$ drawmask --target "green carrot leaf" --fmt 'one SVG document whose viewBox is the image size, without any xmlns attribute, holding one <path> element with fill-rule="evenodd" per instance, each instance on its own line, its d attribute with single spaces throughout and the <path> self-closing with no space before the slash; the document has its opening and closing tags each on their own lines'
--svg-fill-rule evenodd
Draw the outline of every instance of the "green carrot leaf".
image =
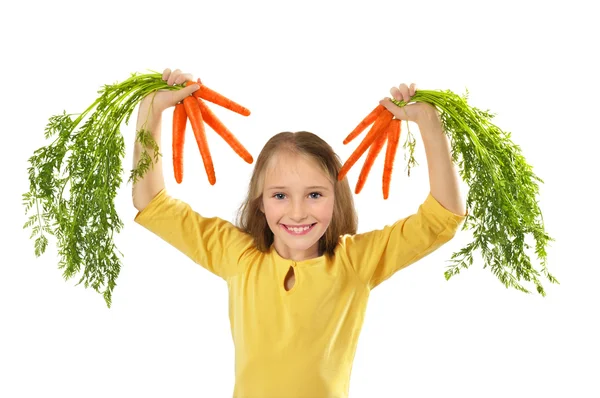
<svg viewBox="0 0 600 398">
<path fill-rule="evenodd" d="M 127 124 L 132 113 L 141 100 L 149 94 L 160 89 L 175 90 L 182 86 L 168 86 L 159 72 L 144 74 L 133 74 L 122 82 L 104 86 L 98 91 L 99 97 L 80 114 L 63 113 L 49 118 L 44 134 L 46 139 L 54 138 L 51 143 L 35 150 L 29 160 L 28 175 L 31 189 L 22 196 L 26 216 L 30 214 L 23 228 L 30 228 L 36 256 L 43 254 L 49 245 L 48 236 L 55 236 L 59 259 L 58 268 L 63 270 L 63 277 L 67 280 L 81 273 L 80 282 L 102 294 L 108 308 L 112 302 L 112 293 L 122 266 L 121 254 L 114 242 L 114 235 L 123 229 L 123 223 L 116 211 L 114 203 L 117 192 L 123 181 L 123 168 L 122 163 L 125 153 L 125 143 L 120 129 L 122 124 Z M 153 159 L 146 151 L 130 173 L 133 178 L 127 182 L 136 181 L 161 157 L 157 150 Z M 158 146 L 148 131 L 140 131 L 135 136 L 147 146 L 158 150 Z"/>
<path fill-rule="evenodd" d="M 452 160 L 458 165 L 460 175 L 470 189 L 466 200 L 468 213 L 462 228 L 472 230 L 473 241 L 452 255 L 444 275 L 447 280 L 473 265 L 473 254 L 478 250 L 484 262 L 484 268 L 489 267 L 492 272 L 507 288 L 511 287 L 526 293 L 532 293 L 519 282 L 533 282 L 539 295 L 546 296 L 545 291 L 539 279 L 542 275 L 552 283 L 559 284 L 558 280 L 548 271 L 546 247 L 553 239 L 545 231 L 542 214 L 538 204 L 539 184 L 544 182 L 533 171 L 523 155 L 520 147 L 511 141 L 511 133 L 503 131 L 491 121 L 495 114 L 471 106 L 467 103 L 468 89 L 462 97 L 450 91 L 418 90 L 410 101 L 430 103 L 438 110 L 443 129 L 451 143 Z M 536 243 L 535 252 L 540 264 L 541 272 L 533 268 L 528 251 L 531 247 L 525 242 L 526 236 L 532 236 Z M 404 101 L 391 100 L 398 106 L 406 106 Z"/>
</svg>

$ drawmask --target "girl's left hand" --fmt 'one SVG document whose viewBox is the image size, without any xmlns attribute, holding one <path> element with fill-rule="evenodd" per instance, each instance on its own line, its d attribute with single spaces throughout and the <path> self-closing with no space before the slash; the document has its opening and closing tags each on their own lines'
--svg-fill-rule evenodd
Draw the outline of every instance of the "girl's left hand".
<svg viewBox="0 0 600 398">
<path fill-rule="evenodd" d="M 416 89 L 415 82 L 408 86 L 403 82 L 400 86 L 391 88 L 390 93 L 395 100 L 407 102 L 407 105 L 400 107 L 393 103 L 389 97 L 382 99 L 379 103 L 391 112 L 397 119 L 410 121 L 418 123 L 426 116 L 429 120 L 432 115 L 437 115 L 437 110 L 431 104 L 420 102 L 410 103 L 410 99 L 415 95 Z"/>
</svg>

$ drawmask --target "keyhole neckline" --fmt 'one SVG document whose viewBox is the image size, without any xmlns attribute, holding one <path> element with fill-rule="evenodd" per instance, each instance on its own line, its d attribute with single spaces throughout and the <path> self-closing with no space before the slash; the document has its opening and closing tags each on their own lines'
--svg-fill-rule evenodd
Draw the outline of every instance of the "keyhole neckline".
<svg viewBox="0 0 600 398">
<path fill-rule="evenodd" d="M 298 282 L 298 278 L 296 270 L 296 268 L 292 266 L 290 266 L 287 271 L 284 278 L 283 282 L 283 286 L 285 293 L 289 294 L 297 288 Z M 292 277 L 294 279 L 292 280 L 291 285 L 288 290 L 288 282 Z"/>
</svg>

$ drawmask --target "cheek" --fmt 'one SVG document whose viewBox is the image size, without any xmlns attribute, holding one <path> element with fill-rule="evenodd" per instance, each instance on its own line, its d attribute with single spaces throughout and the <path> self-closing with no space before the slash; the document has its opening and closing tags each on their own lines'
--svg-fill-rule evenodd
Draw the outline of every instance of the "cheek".
<svg viewBox="0 0 600 398">
<path fill-rule="evenodd" d="M 321 208 L 320 208 L 319 212 L 320 218 L 323 222 L 329 224 L 331 221 L 333 217 L 333 213 L 334 205 L 333 203 L 327 203 L 326 205 Z"/>
<path fill-rule="evenodd" d="M 277 206 L 270 205 L 266 205 L 265 207 L 264 205 L 264 213 L 268 223 L 270 224 L 277 223 L 277 219 L 281 218 L 281 209 Z"/>
</svg>

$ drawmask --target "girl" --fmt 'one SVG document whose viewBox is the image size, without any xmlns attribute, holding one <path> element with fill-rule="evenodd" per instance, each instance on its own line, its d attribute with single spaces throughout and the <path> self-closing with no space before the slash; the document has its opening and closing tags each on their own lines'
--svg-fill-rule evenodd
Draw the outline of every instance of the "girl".
<svg viewBox="0 0 600 398">
<path fill-rule="evenodd" d="M 429 170 L 430 192 L 415 213 L 381 229 L 357 234 L 357 217 L 348 180 L 336 181 L 342 164 L 330 146 L 316 135 L 308 132 L 283 132 L 271 138 L 258 156 L 249 185 L 247 198 L 240 208 L 237 226 L 218 217 L 206 218 L 166 192 L 161 161 L 133 186 L 133 203 L 138 212 L 134 220 L 182 252 L 195 262 L 226 281 L 228 285 L 231 331 L 235 348 L 235 376 L 234 397 L 347 397 L 352 365 L 370 291 L 399 270 L 419 260 L 452 239 L 467 213 L 459 191 L 459 178 L 451 159 L 449 145 L 435 109 L 428 104 L 416 103 L 399 108 L 387 98 L 380 102 L 399 119 L 418 123 L 424 142 Z M 137 127 L 149 130 L 160 145 L 161 113 L 198 89 L 198 84 L 176 91 L 160 91 L 140 102 Z M 172 85 L 194 80 L 192 75 L 166 69 L 162 78 Z M 402 85 L 390 91 L 396 99 L 409 101 L 416 87 Z M 134 166 L 138 162 L 142 147 L 135 141 Z"/>
</svg>

